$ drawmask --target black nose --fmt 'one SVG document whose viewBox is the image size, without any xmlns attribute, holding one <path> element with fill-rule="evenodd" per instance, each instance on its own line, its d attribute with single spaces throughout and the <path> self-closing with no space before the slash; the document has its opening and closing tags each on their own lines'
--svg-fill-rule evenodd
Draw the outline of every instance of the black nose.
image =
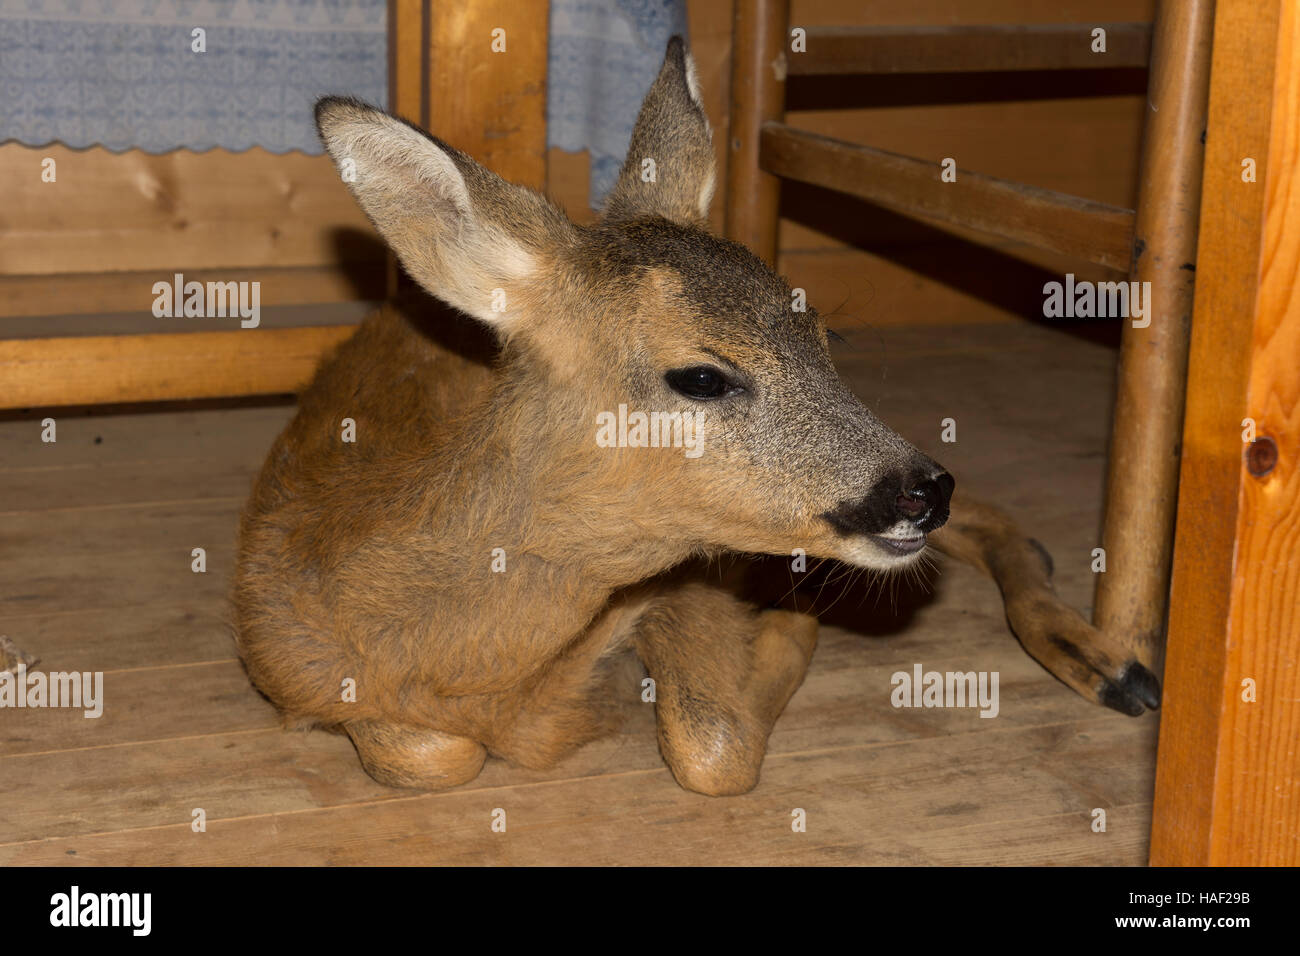
<svg viewBox="0 0 1300 956">
<path fill-rule="evenodd" d="M 913 523 L 920 530 L 927 533 L 940 527 L 948 520 L 951 495 L 955 486 L 955 481 L 947 472 L 933 476 L 917 474 L 904 481 L 894 504 L 899 517 Z"/>
</svg>

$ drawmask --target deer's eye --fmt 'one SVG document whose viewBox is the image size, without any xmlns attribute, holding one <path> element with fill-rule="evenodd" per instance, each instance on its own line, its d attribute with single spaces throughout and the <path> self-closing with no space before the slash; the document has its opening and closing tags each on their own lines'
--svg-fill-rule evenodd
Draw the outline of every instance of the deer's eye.
<svg viewBox="0 0 1300 956">
<path fill-rule="evenodd" d="M 716 368 L 702 365 L 681 369 L 671 370 L 665 373 L 665 379 L 669 386 L 686 397 L 698 400 L 708 400 L 720 398 L 742 390 Z"/>
</svg>

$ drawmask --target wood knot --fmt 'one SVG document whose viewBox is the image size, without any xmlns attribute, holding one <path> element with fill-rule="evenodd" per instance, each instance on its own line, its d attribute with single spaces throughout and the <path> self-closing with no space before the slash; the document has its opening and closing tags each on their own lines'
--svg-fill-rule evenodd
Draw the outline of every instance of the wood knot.
<svg viewBox="0 0 1300 956">
<path fill-rule="evenodd" d="M 1247 446 L 1246 455 L 1246 463 L 1248 471 L 1255 477 L 1263 477 L 1269 474 L 1277 464 L 1278 458 L 1278 449 L 1276 443 L 1271 437 L 1261 436 Z"/>
</svg>

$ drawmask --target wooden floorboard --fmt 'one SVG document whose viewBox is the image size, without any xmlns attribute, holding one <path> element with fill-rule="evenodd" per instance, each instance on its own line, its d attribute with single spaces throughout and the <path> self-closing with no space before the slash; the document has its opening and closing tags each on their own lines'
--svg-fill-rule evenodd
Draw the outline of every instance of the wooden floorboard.
<svg viewBox="0 0 1300 956">
<path fill-rule="evenodd" d="M 376 795 L 387 793 L 364 776 L 346 739 L 322 734 L 281 733 L 273 710 L 250 689 L 235 661 L 104 674 L 104 716 L 93 720 L 63 709 L 14 711 L 7 715 L 6 735 L 0 742 L 0 774 L 15 781 L 5 789 L 14 806 L 0 817 L 0 844 L 46 836 L 92 833 L 115 828 L 160 826 L 188 811 L 167 768 L 186 767 L 187 800 L 202 794 L 227 816 L 255 813 L 259 805 L 246 803 L 249 777 L 259 777 L 267 790 L 284 796 L 277 809 L 305 809 L 330 805 L 361 793 Z M 769 756 L 896 745 L 961 736 L 977 741 L 998 734 L 1067 726 L 1105 718 L 1119 723 L 1106 733 L 1129 735 L 1128 720 L 1094 708 L 1068 694 L 1046 693 L 1035 667 L 1012 644 L 990 652 L 999 665 L 1003 658 L 1000 716 L 990 721 L 969 710 L 895 710 L 888 705 L 891 673 L 912 666 L 885 649 L 862 649 L 860 637 L 835 629 L 824 637 L 822 664 L 795 697 L 770 740 Z M 545 773 L 517 770 L 495 761 L 466 790 L 505 786 L 516 780 L 532 781 L 648 770 L 660 767 L 649 708 L 634 707 L 622 732 Z M 923 663 L 941 670 L 969 669 L 974 658 L 991 658 L 987 647 L 954 654 L 951 644 L 941 653 L 930 647 Z M 343 792 L 300 787 L 305 775 L 329 780 Z M 883 656 L 871 666 L 843 666 L 846 659 Z M 1107 774 L 1148 773 L 1149 768 L 1107 768 Z M 88 773 L 95 779 L 94 797 L 79 784 Z M 132 792 L 133 800 L 122 803 L 114 794 Z M 57 818 L 56 830 L 47 829 L 50 815 Z"/>
<path fill-rule="evenodd" d="M 760 786 L 744 797 L 709 800 L 677 788 L 657 753 L 650 707 L 632 704 L 623 730 L 543 774 L 490 761 L 476 781 L 449 794 L 411 795 L 383 788 L 365 776 L 346 737 L 282 731 L 271 707 L 249 686 L 233 653 L 226 606 L 238 511 L 268 446 L 294 409 L 278 406 L 82 415 L 56 413 L 59 441 L 44 445 L 36 419 L 0 420 L 0 632 L 41 659 L 40 669 L 104 672 L 104 716 L 91 720 L 66 710 L 0 710 L 0 864 L 483 863 L 695 864 L 1144 863 L 1158 718 L 1128 719 L 1085 703 L 1027 658 L 1008 631 L 996 588 L 969 569 L 946 564 L 922 585 L 871 594 L 860 588 L 835 596 L 809 676 L 774 730 Z M 1007 506 L 1054 553 L 1061 595 L 1086 611 L 1095 581 L 1088 566 L 1097 533 L 1114 351 L 1040 327 L 1002 325 L 848 330 L 835 361 L 873 410 L 955 473 L 960 487 Z M 933 670 L 998 670 L 1001 713 L 990 721 L 973 711 L 893 709 L 890 675 L 918 663 Z M 958 442 L 938 440 L 944 417 L 957 418 Z M 208 572 L 191 571 L 191 548 L 207 548 Z M 507 809 L 507 834 L 490 832 L 494 807 Z M 791 833 L 790 811 L 808 811 L 808 832 Z M 207 813 L 207 833 L 191 832 L 191 812 L 199 806 Z M 1093 809 L 1107 810 L 1107 832 L 1092 832 Z"/>
<path fill-rule="evenodd" d="M 247 862 L 250 846 L 266 864 L 387 863 L 392 865 L 585 863 L 590 864 L 889 863 L 971 862 L 1009 838 L 1020 862 L 1050 863 L 1059 861 L 1050 843 L 1027 846 L 1015 836 L 1030 797 L 1039 813 L 1030 819 L 1054 818 L 1049 830 L 1068 839 L 1073 862 L 1115 863 L 1119 849 L 1140 850 L 1149 821 L 1150 790 L 1140 770 L 1096 776 L 1127 731 L 1116 716 L 1039 727 L 956 735 L 915 742 L 770 754 L 757 790 L 741 797 L 706 799 L 681 790 L 647 747 L 638 769 L 512 784 L 520 775 L 499 766 L 473 787 L 435 795 L 395 795 L 355 774 L 331 774 L 324 735 L 303 738 L 312 760 L 295 763 L 291 772 L 271 774 L 277 754 L 254 734 L 230 739 L 229 748 L 247 762 L 243 786 L 224 800 L 213 800 L 212 766 L 187 752 L 164 755 L 157 772 L 175 777 L 171 824 L 151 824 L 120 819 L 112 831 L 0 845 L 0 863 L 7 865 L 77 861 L 95 866 L 124 859 L 139 864 L 225 865 Z M 189 822 L 195 806 L 209 813 L 206 833 L 194 833 Z M 491 814 L 497 807 L 506 810 L 507 833 L 491 832 Z M 1108 810 L 1107 832 L 1091 832 L 1094 807 Z M 790 814 L 797 808 L 807 813 L 807 833 L 792 832 Z M 309 809 L 294 805 L 307 795 L 343 804 Z M 928 858 L 926 846 L 949 847 L 945 860 Z M 346 741 L 336 741 L 335 758 L 346 758 Z M 950 830 L 960 837 L 955 847 L 941 837 Z"/>
<path fill-rule="evenodd" d="M 93 409 L 90 415 L 77 414 L 75 410 L 44 410 L 23 418 L 7 412 L 0 425 L 0 470 L 40 466 L 90 464 L 204 457 L 216 464 L 224 457 L 235 454 L 257 460 L 294 411 L 290 406 L 276 405 L 220 409 L 220 414 L 213 416 L 211 407 L 200 410 L 171 410 L 164 404 L 145 411 L 122 413 L 109 409 Z M 58 441 L 49 443 L 41 442 L 42 421 L 49 416 L 56 420 Z"/>
<path fill-rule="evenodd" d="M 24 614 L 5 614 L 3 619 L 16 640 L 20 634 L 25 646 L 40 649 L 41 666 L 54 670 L 72 668 L 109 671 L 235 659 L 227 611 L 220 596 L 227 582 L 214 578 L 213 586 L 199 592 L 189 589 L 174 596 L 175 604 L 152 603 L 136 606 Z M 5 721 L 18 719 L 11 714 Z"/>
<path fill-rule="evenodd" d="M 78 465 L 50 465 L 0 470 L 6 493 L 3 507 L 5 512 L 44 511 L 57 507 L 60 511 L 126 507 L 173 500 L 181 496 L 193 501 L 214 498 L 244 500 L 250 491 L 254 469 L 260 465 L 260 454 L 247 454 L 239 458 L 205 457 L 127 461 L 89 462 Z M 53 507 L 50 498 L 50 481 L 58 481 L 59 504 Z"/>
<path fill-rule="evenodd" d="M 165 550 L 113 550 L 95 554 L 67 557 L 42 553 L 39 540 L 30 544 L 19 562 L 9 563 L 0 572 L 0 621 L 10 617 L 74 610 L 98 610 L 104 613 L 130 614 L 152 602 L 188 595 L 210 607 L 219 608 L 229 589 L 228 574 L 233 562 L 233 539 L 221 548 L 206 540 L 178 536 L 173 546 Z M 190 548 L 197 546 L 208 546 L 208 572 L 200 575 L 191 571 Z M 8 635 L 18 643 L 25 628 L 16 628 Z M 8 543 L 0 537 L 0 547 L 13 554 Z"/>
</svg>

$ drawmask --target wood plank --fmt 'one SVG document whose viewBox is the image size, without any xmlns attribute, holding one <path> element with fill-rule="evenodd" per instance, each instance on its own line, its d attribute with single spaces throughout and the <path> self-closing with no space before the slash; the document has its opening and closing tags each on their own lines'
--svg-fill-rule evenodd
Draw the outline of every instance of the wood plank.
<svg viewBox="0 0 1300 956">
<path fill-rule="evenodd" d="M 507 180 L 541 190 L 546 184 L 546 83 L 549 31 L 549 0 L 480 0 L 473 4 L 433 3 L 428 23 L 429 83 L 427 98 L 429 131 L 460 149 Z M 493 52 L 494 30 L 504 30 L 504 52 Z"/>
<path fill-rule="evenodd" d="M 174 551 L 188 571 L 190 549 L 210 541 L 216 546 L 232 541 L 239 512 L 247 496 L 246 492 L 230 497 L 194 499 L 177 498 L 169 501 L 93 508 L 51 508 L 34 511 L 0 512 L 4 519 L 0 539 L 6 548 L 31 553 L 39 551 L 41 557 L 67 560 L 76 557 L 95 557 L 125 552 Z M 22 567 L 6 567 L 0 574 L 22 575 Z"/>
<path fill-rule="evenodd" d="M 774 122 L 763 126 L 760 159 L 763 168 L 781 177 L 841 191 L 900 212 L 1024 242 L 1115 269 L 1127 268 L 1130 257 L 1134 215 L 1132 211 L 959 169 L 955 182 L 940 182 L 940 164 L 833 139 Z"/>
<path fill-rule="evenodd" d="M 1300 757 L 1293 743 L 1300 732 L 1300 578 L 1297 566 L 1300 537 L 1294 518 L 1300 494 L 1296 463 L 1300 453 L 1300 303 L 1293 292 L 1300 265 L 1300 118 L 1300 9 L 1293 3 L 1220 0 L 1217 9 L 1202 217 L 1169 631 L 1165 710 L 1160 743 L 1151 862 L 1160 865 L 1294 865 L 1300 862 Z M 1277 464 L 1269 471 L 1259 468 L 1263 441 L 1274 442 Z M 1258 160 L 1258 183 L 1241 181 L 1243 156 Z M 1256 422 L 1258 441 L 1243 445 L 1241 423 L 1247 416 Z M 1243 699 L 1246 678 L 1257 686 L 1255 702 Z"/>
<path fill-rule="evenodd" d="M 0 400 L 0 409 L 119 402 L 155 401 L 286 393 L 296 391 L 309 382 L 322 356 L 353 333 L 355 326 L 312 326 L 299 328 L 151 335 L 94 336 L 0 341 L 0 377 L 8 382 Z"/>
<path fill-rule="evenodd" d="M 954 240 L 899 247 L 845 248 L 782 251 L 778 269 L 792 286 L 806 289 L 809 303 L 821 310 L 829 326 L 839 331 L 900 326 L 956 326 L 994 323 L 1047 324 L 1042 313 L 1042 284 L 1059 280 L 1065 272 L 1074 272 L 1078 281 L 1115 281 L 1116 273 L 1088 264 L 1072 264 L 1063 257 L 1019 244 L 999 242 L 987 250 Z"/>
<path fill-rule="evenodd" d="M 58 441 L 49 444 L 41 440 L 43 412 L 17 413 L 0 422 L 0 481 L 22 481 L 12 471 L 30 468 L 96 468 L 116 463 L 133 462 L 146 466 L 154 487 L 171 485 L 169 462 L 200 457 L 212 460 L 227 458 L 261 462 L 274 439 L 296 412 L 295 407 L 283 403 L 244 407 L 224 407 L 215 415 L 212 409 L 174 408 L 107 412 L 101 407 L 59 409 L 55 413 Z M 52 478 L 48 496 L 41 504 L 57 505 L 62 496 L 63 482 Z M 152 494 L 145 499 L 164 499 L 166 494 Z M 187 497 L 181 484 L 175 497 Z"/>
<path fill-rule="evenodd" d="M 997 595 L 973 570 L 957 567 L 944 578 L 945 602 L 921 609 L 909 622 L 909 631 L 889 641 L 863 641 L 861 636 L 835 628 L 825 630 L 809 678 L 778 724 L 769 747 L 771 753 L 815 751 L 966 734 L 1069 724 L 1077 720 L 1112 719 L 1138 753 L 1149 752 L 1156 723 L 1108 716 L 1068 692 L 1023 655 L 1006 632 Z M 277 767 L 296 766 L 337 750 L 317 735 L 278 734 L 246 747 L 241 731 L 276 723 L 233 660 L 227 666 L 167 667 L 106 674 L 105 717 L 92 721 L 61 711 L 8 711 L 0 752 L 40 755 L 33 783 L 86 772 L 101 762 L 95 754 L 106 749 L 116 755 L 111 767 L 96 768 L 104 810 L 95 810 L 75 786 L 69 789 L 67 808 L 40 805 L 59 819 L 108 821 L 96 814 L 140 810 L 121 806 L 118 793 L 137 793 L 146 812 L 165 805 L 173 785 L 163 768 L 177 758 L 178 748 L 216 751 L 204 763 L 236 759 L 240 767 L 217 774 L 245 800 L 247 774 L 275 777 Z M 997 721 L 985 721 L 972 711 L 896 710 L 889 706 L 890 675 L 918 660 L 937 670 L 995 669 L 1001 672 L 1001 709 Z M 649 709 L 634 705 L 622 736 L 587 749 L 547 774 L 534 774 L 498 767 L 473 785 L 484 788 L 659 768 Z M 109 670 L 122 653 L 91 617 L 69 615 L 90 626 L 64 657 L 24 627 L 30 619 L 11 621 L 7 631 L 42 658 L 42 669 Z M 365 780 L 345 742 L 337 758 L 321 757 L 314 771 L 336 781 Z M 187 638 L 196 622 L 181 621 L 178 635 L 148 625 L 153 618 L 130 616 L 159 646 Z M 0 780 L 17 781 L 27 774 L 2 772 L 37 765 L 0 761 Z M 1150 775 L 1150 762 L 1135 756 L 1126 772 Z M 297 793 L 302 773 L 296 770 L 278 786 Z M 160 817 L 120 819 L 121 825 L 161 825 Z M 1097 769 L 1078 758 L 1072 764 L 1085 779 Z M 158 580 L 159 570 L 144 561 L 132 566 Z M 221 785 L 208 781 L 210 799 L 222 800 Z M 142 754 L 120 748 L 146 740 Z M 203 600 L 216 603 L 225 595 L 219 589 Z M 166 590 L 171 595 L 184 589 L 179 579 Z"/>
<path fill-rule="evenodd" d="M 121 667 L 124 656 L 101 632 L 101 624 L 81 614 L 20 619 L 9 629 L 19 647 L 39 658 L 33 668 L 44 671 L 103 673 L 102 716 L 88 719 L 77 709 L 41 708 L 8 710 L 0 729 L 0 757 L 67 752 L 279 726 L 271 707 L 253 689 L 236 658 L 230 626 L 223 627 L 224 642 L 209 641 L 213 652 L 209 658 L 162 664 L 174 639 L 198 645 L 190 632 L 209 626 L 195 615 L 153 614 L 148 619 L 176 629 L 151 632 L 157 655 L 124 659 L 136 666 Z M 831 627 L 822 635 L 823 648 L 805 684 L 803 695 L 784 715 L 771 745 L 772 752 L 886 743 L 971 732 L 994 726 L 973 710 L 895 709 L 890 705 L 893 673 L 911 672 L 915 658 L 923 655 L 925 669 L 962 672 L 987 665 L 1001 673 L 996 730 L 1050 725 L 1094 717 L 1101 713 L 1050 682 L 1036 665 L 1017 650 L 994 613 L 961 623 L 952 609 L 921 615 L 935 621 L 924 642 L 900 641 L 865 647 L 857 635 Z M 31 623 L 71 617 L 91 627 L 69 654 L 41 640 Z M 626 732 L 653 734 L 644 720 Z M 1150 737 L 1155 728 L 1133 727 L 1136 737 Z M 558 773 L 570 773 L 582 760 L 555 768 Z M 630 710 L 642 710 L 639 700 L 630 702 Z"/>
<path fill-rule="evenodd" d="M 1026 0 L 918 0 L 904 5 L 893 0 L 793 0 L 791 23 L 806 26 L 871 25 L 893 25 L 907 27 L 923 24 L 940 26 L 955 25 L 979 26 L 996 23 L 1019 24 L 1028 20 Z M 1051 4 L 1032 3 L 1033 20 L 1060 24 L 1152 21 L 1156 0 L 1054 0 Z"/>
<path fill-rule="evenodd" d="M 0 317 L 111 313 L 133 311 L 151 314 L 154 283 L 170 278 L 155 271 L 135 272 L 0 276 Z M 386 296 L 382 263 L 362 261 L 343 266 L 333 265 L 316 267 L 239 269 L 214 271 L 197 263 L 183 271 L 187 281 L 259 282 L 262 309 L 285 305 L 337 303 L 358 300 L 379 301 Z"/>
<path fill-rule="evenodd" d="M 1260 434 L 1256 447 L 1249 451 L 1237 517 L 1231 608 L 1227 635 L 1226 689 L 1210 865 L 1300 865 L 1300 726 L 1300 521 L 1300 335 L 1300 300 L 1295 293 L 1300 271 L 1300 34 L 1300 7 L 1284 4 L 1278 37 L 1261 271 L 1252 339 L 1247 415 L 1258 423 Z M 1242 704 L 1241 676 L 1248 674 L 1263 691 L 1256 706 Z M 1277 465 L 1264 471 L 1274 456 Z"/>
<path fill-rule="evenodd" d="M 147 798 L 127 805 L 106 792 L 51 828 L 33 808 L 37 780 L 50 779 L 49 756 L 5 758 L 23 766 L 0 838 L 0 864 L 17 865 L 66 860 L 71 849 L 79 862 L 220 864 L 246 860 L 249 846 L 257 846 L 261 863 L 470 863 L 703 864 L 849 862 L 931 862 L 901 834 L 933 834 L 971 826 L 1013 830 L 1028 801 L 1068 818 L 1095 840 L 1090 862 L 1136 862 L 1116 857 L 1122 843 L 1141 852 L 1145 825 L 1142 814 L 1112 816 L 1107 835 L 1089 833 L 1090 809 L 1141 805 L 1151 775 L 1123 757 L 1128 721 L 1114 717 L 993 733 L 961 734 L 902 744 L 769 754 L 759 789 L 745 796 L 707 800 L 678 788 L 663 765 L 590 776 L 505 784 L 497 761 L 490 761 L 479 786 L 431 795 L 395 794 L 335 765 L 355 761 L 347 741 L 319 734 L 293 737 L 294 754 L 267 755 L 265 734 L 253 733 L 136 748 L 85 751 L 79 774 L 98 778 L 126 773 L 161 804 L 146 809 Z M 208 811 L 208 832 L 199 836 L 188 829 L 193 806 Z M 809 833 L 791 832 L 790 811 L 799 806 L 809 813 Z M 488 831 L 493 807 L 507 810 L 508 836 Z M 973 773 L 985 784 L 978 800 L 953 798 L 968 789 Z M 1033 862 L 1052 862 L 1051 848 L 1040 846 Z M 864 845 L 861 826 L 870 819 L 873 839 Z M 644 748 L 636 761 L 659 761 L 652 749 Z M 245 812 L 250 805 L 266 808 L 256 816 Z M 171 785 L 158 789 L 161 774 Z"/>
<path fill-rule="evenodd" d="M 0 276 L 159 270 L 166 275 L 190 267 L 203 270 L 335 266 L 340 260 L 382 262 L 385 251 L 372 227 L 341 182 L 329 158 L 292 152 L 280 155 L 255 147 L 238 154 L 216 148 L 200 154 L 180 149 L 156 156 L 135 150 L 115 154 L 99 147 L 76 151 L 55 143 L 35 149 L 11 142 L 0 145 L 0 182 L 30 185 L 9 190 L 0 215 Z M 41 160 L 48 157 L 57 161 L 57 182 L 40 182 Z"/>
<path fill-rule="evenodd" d="M 473 828 L 495 802 L 485 801 L 470 809 L 473 822 L 456 827 L 431 819 L 421 803 L 409 808 L 368 805 L 299 814 L 222 822 L 219 838 L 200 844 L 184 826 L 59 839 L 0 848 L 0 861 L 10 865 L 102 866 L 121 865 L 247 865 L 246 845 L 260 847 L 257 860 L 262 865 L 533 865 L 702 865 L 941 865 L 964 866 L 1139 865 L 1146 851 L 1150 806 L 1142 803 L 1109 809 L 1124 824 L 1105 834 L 1092 834 L 1075 813 L 967 826 L 921 834 L 898 831 L 873 837 L 870 843 L 808 840 L 779 847 L 768 830 L 787 807 L 736 819 L 714 807 L 676 806 L 644 822 L 640 816 L 618 833 L 605 826 L 598 845 L 569 828 L 549 838 L 533 836 L 525 849 L 503 849 L 499 835 L 484 836 Z M 557 800 L 581 795 L 583 785 L 573 785 L 552 796 Z M 704 850 L 713 839 L 727 841 L 722 857 Z M 626 846 L 627 838 L 641 842 L 639 850 Z"/>
<path fill-rule="evenodd" d="M 107 610 L 141 606 L 152 602 L 209 599 L 224 608 L 234 561 L 238 515 L 246 497 L 221 499 L 179 500 L 142 506 L 91 510 L 74 509 L 8 513 L 4 516 L 2 542 L 6 554 L 22 555 L 24 560 L 0 566 L 0 616 L 10 617 L 96 609 Z M 193 572 L 191 552 L 196 546 L 206 549 L 206 572 Z M 21 625 L 14 624 L 8 633 L 21 646 L 26 646 Z"/>
<path fill-rule="evenodd" d="M 1231 606 L 1232 555 L 1243 471 L 1240 421 L 1245 417 L 1257 286 L 1262 250 L 1265 197 L 1263 185 L 1242 183 L 1240 159 L 1246 152 L 1265 162 L 1273 102 L 1259 91 L 1271 91 L 1277 35 L 1276 4 L 1261 12 L 1252 4 L 1225 0 L 1216 10 L 1208 125 L 1197 258 L 1199 263 L 1190 349 L 1169 615 L 1162 728 L 1152 840 L 1153 865 L 1203 865 L 1208 864 L 1218 746 L 1222 716 L 1227 649 L 1223 639 Z"/>
<path fill-rule="evenodd" d="M 869 108 L 815 108 L 786 113 L 789 125 L 846 142 L 864 143 L 899 154 L 933 160 L 951 157 L 964 169 L 1125 208 L 1136 207 L 1142 121 L 1146 108 L 1145 89 L 1142 94 L 906 106 L 876 103 Z M 935 241 L 935 227 L 830 191 L 788 181 L 782 186 L 783 214 L 781 241 L 783 250 L 808 249 L 840 244 L 881 249 Z M 949 226 L 959 236 L 978 241 Z"/>
<path fill-rule="evenodd" d="M 1107 829 L 1104 833 L 1092 832 L 1092 812 L 1078 812 L 1019 819 L 1011 825 L 1004 821 L 955 827 L 945 830 L 899 835 L 913 853 L 897 862 L 921 860 L 928 865 L 953 866 L 1076 866 L 1087 865 L 1124 866 L 1140 865 L 1146 854 L 1151 816 L 1150 800 L 1144 800 L 1133 804 L 1103 807 L 1107 812 Z"/>
<path fill-rule="evenodd" d="M 229 647 L 222 660 L 128 670 L 105 670 L 94 654 L 84 652 L 65 659 L 42 659 L 36 666 L 41 673 L 74 671 L 101 675 L 95 705 L 101 716 L 87 717 L 85 708 L 52 707 L 6 711 L 0 730 L 0 758 L 15 758 L 56 752 L 76 754 L 76 761 L 90 748 L 113 748 L 122 744 L 149 745 L 180 738 L 280 727 L 280 721 L 272 705 L 254 692 L 240 663 L 233 658 L 233 639 L 227 634 Z"/>
<path fill-rule="evenodd" d="M 0 633 L 8 634 L 17 645 L 38 657 L 37 666 L 44 670 L 66 670 L 74 666 L 80 670 L 105 671 L 180 665 L 234 659 L 235 651 L 231 635 L 230 612 L 223 593 L 214 587 L 206 592 L 189 593 L 183 590 L 172 596 L 173 603 L 158 603 L 164 598 L 155 593 L 148 604 L 106 612 L 101 608 L 68 610 L 36 614 L 4 614 L 0 619 Z M 11 714 L 0 725 L 0 733 L 4 733 Z"/>
<path fill-rule="evenodd" d="M 118 462 L 78 466 L 39 466 L 7 469 L 3 473 L 5 497 L 0 515 L 54 509 L 61 511 L 116 508 L 176 500 L 191 501 L 209 499 L 240 500 L 248 495 L 266 454 L 267 447 L 251 448 L 238 459 L 181 458 Z M 160 465 L 165 471 L 165 479 L 160 472 Z"/>
<path fill-rule="evenodd" d="M 807 27 L 806 53 L 789 55 L 789 75 L 942 73 L 1146 67 L 1151 37 L 1151 23 L 1079 23 L 1075 24 L 1005 24 L 966 26 L 939 25 Z M 1098 27 L 1106 30 L 1106 53 L 1092 52 L 1092 31 Z"/>
<path fill-rule="evenodd" d="M 200 545 L 208 548 L 208 573 L 194 573 L 190 566 L 190 549 L 201 544 L 177 539 L 175 550 L 123 550 L 71 557 L 50 556 L 39 552 L 6 551 L 24 556 L 21 570 L 8 566 L 0 574 L 0 619 L 7 621 L 26 616 L 88 610 L 104 613 L 133 613 L 158 601 L 160 594 L 168 594 L 173 601 L 181 596 L 207 607 L 219 607 L 229 596 L 228 568 L 233 567 L 235 524 L 231 521 L 228 541 L 207 540 Z M 21 624 L 9 624 L 7 634 L 22 648 L 27 644 Z"/>
<path fill-rule="evenodd" d="M 0 318 L 0 339 L 18 339 L 59 338 L 71 336 L 209 332 L 221 328 L 239 328 L 236 323 L 222 323 L 203 318 L 180 316 L 155 317 L 149 309 L 111 313 L 73 313 Z M 261 306 L 257 329 L 297 328 L 308 326 L 339 325 L 357 325 L 381 304 L 371 301 L 348 301 L 324 304 Z"/>
</svg>

